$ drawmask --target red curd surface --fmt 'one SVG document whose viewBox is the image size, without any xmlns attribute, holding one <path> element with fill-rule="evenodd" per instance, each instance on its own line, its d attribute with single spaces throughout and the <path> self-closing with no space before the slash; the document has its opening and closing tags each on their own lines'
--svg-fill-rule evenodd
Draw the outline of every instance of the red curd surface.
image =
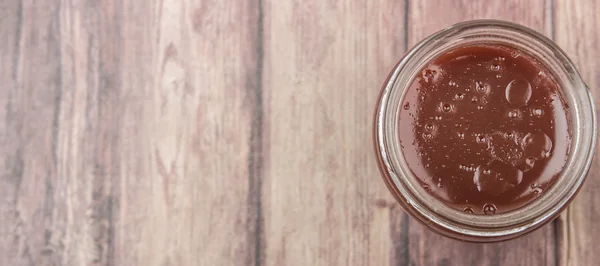
<svg viewBox="0 0 600 266">
<path fill-rule="evenodd" d="M 440 56 L 427 65 L 415 79 L 408 90 L 400 112 L 399 127 L 401 148 L 410 169 L 429 193 L 453 208 L 470 213 L 491 215 L 511 211 L 533 201 L 547 190 L 555 181 L 565 166 L 571 142 L 570 132 L 569 107 L 562 98 L 561 89 L 549 70 L 534 59 L 511 47 L 496 45 L 475 45 L 453 49 Z"/>
</svg>

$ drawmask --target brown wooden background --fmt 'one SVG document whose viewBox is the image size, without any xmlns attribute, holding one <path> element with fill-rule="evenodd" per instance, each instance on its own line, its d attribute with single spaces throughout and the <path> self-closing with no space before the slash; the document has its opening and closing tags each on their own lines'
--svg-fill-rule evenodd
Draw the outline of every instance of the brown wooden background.
<svg viewBox="0 0 600 266">
<path fill-rule="evenodd" d="M 596 159 L 585 187 L 565 214 L 556 221 L 531 234 L 513 241 L 487 245 L 463 243 L 436 235 L 402 213 L 381 181 L 372 152 L 371 128 L 373 109 L 382 81 L 406 49 L 428 35 L 457 21 L 478 18 L 496 18 L 522 23 L 551 37 L 571 56 L 599 100 L 600 94 L 600 0 L 445 1 L 345 0 L 144 0 L 0 0 L 0 265 L 254 265 L 598 265 L 600 261 L 600 233 L 595 226 L 600 218 L 600 158 Z"/>
</svg>

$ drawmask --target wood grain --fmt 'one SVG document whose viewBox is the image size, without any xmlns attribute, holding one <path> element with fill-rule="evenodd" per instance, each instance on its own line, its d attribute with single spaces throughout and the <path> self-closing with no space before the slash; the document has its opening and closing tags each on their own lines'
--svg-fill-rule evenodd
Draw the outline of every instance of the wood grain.
<svg viewBox="0 0 600 266">
<path fill-rule="evenodd" d="M 373 157 L 371 128 L 373 109 L 383 79 L 404 51 L 404 3 L 396 1 L 270 1 L 265 1 L 264 58 L 265 159 L 262 202 L 264 211 L 265 265 L 394 265 L 406 255 L 395 250 L 390 219 L 394 212 L 400 212 L 381 180 Z"/>
<path fill-rule="evenodd" d="M 66 215 L 73 207 L 64 201 L 67 188 L 65 184 L 67 180 L 58 176 L 57 171 L 63 161 L 59 157 L 61 152 L 59 123 L 60 115 L 56 105 L 62 99 L 61 43 L 58 1 L 51 1 L 35 4 L 30 1 L 3 1 L 0 5 L 0 28 L 3 38 L 0 48 L 0 71 L 2 86 L 0 93 L 1 114 L 0 133 L 2 144 L 0 151 L 0 255 L 0 265 L 32 265 L 43 264 L 50 265 L 60 260 L 62 256 L 74 255 L 64 251 L 72 247 L 69 236 L 82 229 L 70 226 L 71 222 Z"/>
<path fill-rule="evenodd" d="M 259 77 L 258 3 L 254 1 L 165 1 L 126 1 L 122 3 L 122 80 L 124 104 L 119 160 L 121 161 L 119 190 L 120 194 L 119 212 L 115 220 L 118 230 L 115 236 L 115 265 L 255 265 L 257 210 L 256 199 L 257 166 L 255 162 L 260 159 L 260 132 Z"/>
<path fill-rule="evenodd" d="M 431 33 L 459 21 L 478 18 L 506 19 L 527 25 L 555 39 L 575 61 L 594 94 L 600 94 L 598 68 L 600 19 L 595 12 L 600 6 L 597 0 L 568 1 L 534 0 L 489 1 L 343 0 L 312 1 L 242 0 L 113 0 L 97 1 L 75 0 L 13 0 L 0 2 L 0 158 L 0 265 L 461 265 L 595 265 L 598 257 L 593 248 L 598 242 L 593 223 L 600 215 L 595 209 L 599 161 L 597 157 L 583 190 L 569 210 L 555 222 L 517 240 L 489 245 L 463 243 L 438 236 L 407 216 L 393 199 L 381 179 L 373 157 L 371 127 L 373 110 L 382 81 L 407 49 Z"/>
<path fill-rule="evenodd" d="M 597 107 L 600 94 L 600 64 L 597 59 L 600 58 L 600 38 L 598 34 L 600 30 L 600 17 L 597 12 L 600 8 L 600 1 L 556 1 L 554 10 L 556 18 L 556 41 L 576 64 L 580 73 L 595 97 Z M 598 245 L 600 234 L 597 230 L 597 221 L 600 217 L 600 211 L 597 207 L 600 200 L 600 196 L 597 192 L 600 188 L 600 160 L 597 147 L 593 163 L 585 183 L 577 197 L 567 210 L 558 220 L 561 224 L 557 231 L 561 241 L 561 265 L 596 265 L 600 259 L 600 255 L 594 247 Z"/>
<path fill-rule="evenodd" d="M 254 264 L 256 220 L 256 166 L 251 162 L 258 160 L 260 143 L 256 128 L 258 84 L 257 45 L 258 2 L 182 1 L 76 1 L 2 1 L 0 30 L 6 38 L 0 46 L 2 83 L 1 98 L 2 174 L 1 184 L 0 265 L 207 265 Z"/>
</svg>

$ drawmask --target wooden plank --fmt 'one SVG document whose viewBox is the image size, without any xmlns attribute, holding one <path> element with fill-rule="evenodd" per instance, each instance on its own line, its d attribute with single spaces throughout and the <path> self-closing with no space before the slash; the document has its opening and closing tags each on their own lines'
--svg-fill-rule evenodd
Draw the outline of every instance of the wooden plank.
<svg viewBox="0 0 600 266">
<path fill-rule="evenodd" d="M 600 8 L 600 1 L 594 0 L 584 0 L 580 1 L 554 1 L 556 20 L 555 24 L 556 42 L 570 57 L 576 64 L 580 73 L 594 95 L 597 107 L 600 97 L 600 64 L 598 60 L 600 56 L 600 38 L 598 34 L 600 30 L 600 17 L 597 12 Z M 560 226 L 558 232 L 559 239 L 562 244 L 561 251 L 561 265 L 597 265 L 600 258 L 596 248 L 600 234 L 597 230 L 597 221 L 600 217 L 600 212 L 595 203 L 600 202 L 600 196 L 597 192 L 600 187 L 600 159 L 597 154 L 599 148 L 596 148 L 596 156 L 584 186 L 565 214 L 560 217 Z"/>
<path fill-rule="evenodd" d="M 262 203 L 265 242 L 264 265 L 394 265 L 405 256 L 395 252 L 393 245 L 397 241 L 390 236 L 397 230 L 396 224 L 389 224 L 393 212 L 403 215 L 387 190 L 377 170 L 372 147 L 372 122 L 373 110 L 382 82 L 404 52 L 404 4 L 400 1 L 286 1 L 264 0 L 264 95 L 265 132 L 264 153 L 265 158 Z"/>
<path fill-rule="evenodd" d="M 30 1 L 4 1 L 0 3 L 0 32 L 5 40 L 0 45 L 0 116 L 0 141 L 0 265 L 229 265 L 254 264 L 257 238 L 256 192 L 260 155 L 260 109 L 257 90 L 259 86 L 257 24 L 259 17 L 257 1 L 100 1 L 64 0 L 39 3 Z"/>
<path fill-rule="evenodd" d="M 55 129 L 58 135 L 57 145 L 56 188 L 56 213 L 54 219 L 65 224 L 58 228 L 59 233 L 50 242 L 57 251 L 58 265 L 114 265 L 114 236 L 115 230 L 114 217 L 118 209 L 118 192 L 115 188 L 119 180 L 118 170 L 121 164 L 119 157 L 121 117 L 124 104 L 121 100 L 120 79 L 120 47 L 118 42 L 120 35 L 118 26 L 120 21 L 118 4 L 113 1 L 94 2 L 76 1 L 61 1 L 59 8 L 60 44 L 61 42 L 60 59 L 61 83 L 59 101 L 56 106 L 57 118 Z"/>
<path fill-rule="evenodd" d="M 116 205 L 112 187 L 119 167 L 117 134 L 120 115 L 118 61 L 115 42 L 119 38 L 114 2 L 86 3 L 79 1 L 47 1 L 43 3 L 28 1 L 11 1 L 15 5 L 2 7 L 2 23 L 0 27 L 4 34 L 8 39 L 0 48 L 2 59 L 2 101 L 2 150 L 0 155 L 3 159 L 0 194 L 7 197 L 2 200 L 0 259 L 0 265 L 112 265 L 114 261 L 113 237 L 115 227 L 112 219 Z"/>
<path fill-rule="evenodd" d="M 59 189 L 60 178 L 56 170 L 62 161 L 59 157 L 60 134 L 57 129 L 60 115 L 57 107 L 61 101 L 61 46 L 59 17 L 60 11 L 58 1 L 45 1 L 41 4 L 30 1 L 3 1 L 0 5 L 0 31 L 4 39 L 0 44 L 0 79 L 2 88 L 0 92 L 0 138 L 2 142 L 0 152 L 0 265 L 47 265 L 64 262 L 64 249 L 61 242 L 65 233 L 76 233 L 66 227 L 69 221 L 59 219 L 65 196 L 60 194 Z"/>
<path fill-rule="evenodd" d="M 123 107 L 120 153 L 119 213 L 116 217 L 115 250 L 115 265 L 254 265 L 256 250 L 256 200 L 257 164 L 260 159 L 260 130 L 259 79 L 258 1 L 135 1 L 123 1 L 121 8 L 122 26 L 121 62 L 123 99 L 128 103 Z"/>
<path fill-rule="evenodd" d="M 555 265 L 555 246 L 553 225 L 548 225 L 531 234 L 508 242 L 483 245 L 457 242 L 437 235 L 411 219 L 409 225 L 409 265 L 424 265 Z M 438 0 L 436 1 L 409 1 L 408 41 L 411 46 L 434 32 L 460 21 L 483 18 L 488 18 L 508 20 L 526 25 L 548 35 L 551 33 L 552 19 L 549 5 L 542 0 L 532 1 L 448 1 Z"/>
<path fill-rule="evenodd" d="M 552 15 L 550 2 L 539 0 L 532 1 L 522 0 L 496 1 L 470 1 L 466 0 L 454 1 L 435 0 L 429 1 L 423 1 L 409 0 L 409 28 L 408 41 L 411 46 L 417 43 L 423 38 L 452 24 L 463 21 L 477 19 L 495 19 L 506 20 L 522 24 L 550 36 L 552 31 Z"/>
</svg>

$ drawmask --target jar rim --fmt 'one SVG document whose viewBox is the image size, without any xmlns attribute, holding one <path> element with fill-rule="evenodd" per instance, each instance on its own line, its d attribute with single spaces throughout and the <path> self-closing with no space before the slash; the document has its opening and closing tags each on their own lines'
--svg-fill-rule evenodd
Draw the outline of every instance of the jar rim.
<svg viewBox="0 0 600 266">
<path fill-rule="evenodd" d="M 547 37 L 529 28 L 515 23 L 497 20 L 473 20 L 455 24 L 426 38 L 406 53 L 387 78 L 381 92 L 375 114 L 374 128 L 375 147 L 381 172 L 388 187 L 405 210 L 420 221 L 441 234 L 463 240 L 479 242 L 488 242 L 506 240 L 534 230 L 556 217 L 568 204 L 576 194 L 584 181 L 591 164 L 596 143 L 597 125 L 594 102 L 589 90 L 566 53 Z M 400 148 L 398 147 L 397 116 L 406 91 L 416 75 L 425 65 L 442 53 L 458 46 L 476 42 L 481 43 L 499 43 L 513 46 L 531 53 L 546 65 L 561 84 L 561 88 L 570 106 L 572 144 L 566 165 L 554 185 L 541 197 L 518 209 L 505 213 L 489 216 L 465 214 L 451 208 L 424 192 L 407 166 Z"/>
</svg>

